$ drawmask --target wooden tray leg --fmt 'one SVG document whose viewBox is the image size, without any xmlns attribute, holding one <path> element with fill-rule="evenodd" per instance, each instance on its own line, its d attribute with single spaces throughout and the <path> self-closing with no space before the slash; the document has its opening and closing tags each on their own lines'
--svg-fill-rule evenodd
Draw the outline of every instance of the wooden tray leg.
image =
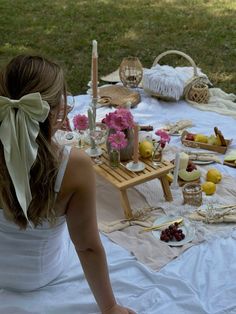
<svg viewBox="0 0 236 314">
<path fill-rule="evenodd" d="M 127 194 L 126 190 L 120 190 L 121 200 L 121 204 L 124 211 L 125 217 L 127 219 L 133 218 L 133 216 L 132 209 L 131 209 Z"/>
<path fill-rule="evenodd" d="M 166 201 L 173 201 L 173 199 L 170 188 L 169 183 L 166 177 L 166 174 L 164 177 L 163 175 L 160 179 L 162 187 L 164 194 L 164 198 L 165 196 Z"/>
</svg>

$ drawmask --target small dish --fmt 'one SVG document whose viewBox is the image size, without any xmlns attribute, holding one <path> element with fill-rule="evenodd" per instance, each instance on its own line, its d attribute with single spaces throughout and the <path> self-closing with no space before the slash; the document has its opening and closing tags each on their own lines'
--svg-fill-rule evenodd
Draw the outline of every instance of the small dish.
<svg viewBox="0 0 236 314">
<path fill-rule="evenodd" d="M 74 133 L 72 132 L 67 132 L 69 133 L 65 134 L 65 139 L 68 140 L 72 140 L 74 137 Z"/>
<path fill-rule="evenodd" d="M 130 161 L 127 165 L 126 163 L 126 168 L 130 171 L 135 172 L 139 172 L 144 170 L 145 168 L 145 164 L 139 161 L 138 163 L 135 163 L 131 161 L 131 163 Z"/>
<path fill-rule="evenodd" d="M 212 160 L 209 161 L 199 160 L 192 160 L 193 163 L 199 165 L 206 165 L 211 164 L 216 162 Z"/>
<path fill-rule="evenodd" d="M 195 235 L 195 230 L 194 228 L 188 219 L 184 218 L 183 221 L 182 225 L 181 223 L 181 228 L 184 234 L 185 234 L 185 238 L 183 240 L 179 241 L 173 241 L 165 242 L 170 246 L 176 247 L 178 246 L 182 246 L 190 242 L 194 239 Z M 154 221 L 153 225 L 157 225 L 166 223 L 170 222 L 174 220 L 177 220 L 181 218 L 180 216 L 173 216 L 175 217 L 169 216 L 164 216 L 160 218 L 159 218 Z M 160 230 L 156 230 L 152 231 L 153 235 L 158 239 L 160 239 L 161 230 Z M 168 228 L 168 225 L 166 225 L 162 230 Z"/>
</svg>

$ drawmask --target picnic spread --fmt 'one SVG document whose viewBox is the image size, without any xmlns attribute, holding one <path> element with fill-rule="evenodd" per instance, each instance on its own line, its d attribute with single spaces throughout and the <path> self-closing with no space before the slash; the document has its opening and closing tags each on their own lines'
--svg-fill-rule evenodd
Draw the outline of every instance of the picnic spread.
<svg viewBox="0 0 236 314">
<path fill-rule="evenodd" d="M 161 138 L 154 134 L 160 129 L 168 133 L 171 139 L 162 152 L 162 162 L 170 163 L 174 166 L 177 152 L 180 156 L 179 163 L 186 167 L 191 160 L 200 174 L 197 185 L 205 184 L 208 171 L 212 169 L 218 170 L 222 176 L 220 182 L 215 183 L 216 191 L 211 195 L 207 195 L 201 190 L 202 202 L 200 206 L 184 205 L 183 186 L 192 181 L 186 181 L 181 187 L 178 178 L 176 190 L 172 188 L 173 182 L 169 185 L 173 201 L 166 201 L 162 185 L 159 179 L 153 179 L 126 189 L 128 202 L 133 215 L 133 220 L 125 216 L 124 209 L 119 190 L 103 176 L 99 175 L 99 171 L 115 175 L 116 181 L 124 172 L 129 180 L 144 176 L 148 168 L 138 172 L 129 171 L 125 166 L 129 161 L 124 161 L 116 168 L 110 167 L 106 147 L 103 142 L 102 165 L 94 164 L 95 168 L 100 169 L 97 173 L 97 212 L 99 229 L 102 235 L 103 242 L 109 249 L 109 258 L 119 269 L 119 273 L 130 272 L 135 258 L 137 267 L 127 278 L 134 290 L 138 289 L 148 292 L 149 288 L 159 294 L 157 299 L 155 292 L 149 294 L 141 293 L 142 304 L 131 298 L 129 305 L 134 307 L 138 313 L 156 313 L 156 308 L 167 309 L 174 309 L 180 314 L 185 304 L 191 302 L 196 309 L 195 313 L 213 313 L 219 306 L 215 298 L 209 299 L 204 294 L 209 288 L 214 296 L 220 293 L 222 299 L 227 298 L 219 286 L 227 280 L 228 291 L 234 291 L 235 286 L 229 276 L 221 276 L 226 266 L 226 260 L 230 261 L 227 268 L 233 267 L 233 260 L 235 253 L 235 211 L 230 207 L 236 203 L 235 181 L 236 177 L 235 168 L 224 164 L 227 159 L 234 165 L 235 155 L 235 119 L 215 112 L 199 110 L 184 100 L 167 102 L 151 96 L 142 89 L 138 88 L 141 100 L 135 107 L 129 108 L 136 122 L 141 126 L 146 125 L 152 126 L 151 131 L 139 130 L 139 141 L 148 140 L 155 147 L 155 142 Z M 145 232 L 140 232 L 144 229 L 160 225 L 165 217 L 167 223 L 163 229 L 167 229 L 173 220 L 183 217 L 184 223 L 179 225 L 186 237 L 181 241 L 171 240 L 167 242 L 160 240 L 162 230 L 158 229 Z M 76 105 L 70 116 L 70 122 L 76 114 L 86 114 L 91 102 L 91 95 L 81 95 L 75 97 Z M 162 291 L 164 282 L 170 277 L 178 287 L 177 297 L 184 299 L 185 292 L 188 297 L 183 303 L 174 301 Z M 204 260 L 220 260 L 215 266 L 214 275 L 218 283 L 214 287 L 204 279 L 210 271 Z M 116 111 L 117 107 L 108 107 L 100 106 L 96 112 L 96 122 L 101 122 L 108 114 Z M 215 126 L 220 131 L 226 141 L 230 141 L 229 146 L 213 145 L 218 138 L 214 130 Z M 137 160 L 147 162 L 154 172 L 156 167 L 152 165 L 152 157 L 142 159 L 140 151 Z M 73 131 L 75 136 L 73 140 L 65 140 L 66 145 L 78 145 L 77 131 Z M 193 135 L 188 141 L 193 144 L 186 146 L 183 139 L 187 132 Z M 203 145 L 211 145 L 215 150 L 210 150 L 199 147 L 199 143 Z M 194 285 L 198 297 L 190 291 Z M 124 270 L 123 263 L 124 259 L 129 261 Z M 162 306 L 168 300 L 173 303 L 168 306 Z M 203 140 L 208 137 L 209 143 L 197 142 Z M 114 243 L 119 245 L 115 247 L 116 253 L 112 250 Z M 174 180 L 174 167 L 170 172 Z M 220 207 L 213 214 L 217 203 Z M 168 284 L 168 290 L 176 289 Z M 234 301 L 230 301 L 231 307 L 235 306 Z M 202 280 L 206 286 L 202 291 Z M 197 141 L 192 140 L 198 134 Z M 128 301 L 127 294 L 123 299 Z M 156 171 L 164 165 L 160 164 Z M 194 275 L 198 269 L 198 277 Z M 224 303 L 224 308 L 230 308 Z M 85 142 L 90 143 L 86 137 Z M 199 136 L 200 133 L 206 137 Z"/>
<path fill-rule="evenodd" d="M 130 307 L 140 314 L 172 313 L 236 313 L 235 293 L 236 225 L 236 152 L 236 95 L 228 94 L 212 86 L 206 75 L 197 66 L 190 56 L 178 51 L 168 51 L 158 56 L 150 69 L 143 69 L 143 78 L 140 71 L 140 62 L 137 69 L 125 65 L 122 71 L 122 80 L 119 80 L 119 70 L 103 77 L 106 82 L 105 88 L 98 84 L 98 53 L 93 48 L 92 63 L 92 78 L 91 89 L 87 95 L 74 96 L 74 108 L 68 114 L 71 130 L 58 131 L 54 138 L 62 145 L 75 146 L 85 151 L 91 158 L 96 173 L 97 193 L 97 212 L 99 231 L 107 254 L 112 284 L 120 303 Z M 81 301 L 81 313 L 99 313 L 90 293 L 73 249 L 69 248 L 68 261 L 72 266 L 66 275 L 67 281 L 59 283 L 71 301 L 71 313 L 73 313 L 73 301 L 77 296 L 73 288 L 77 279 L 80 283 L 76 288 L 83 297 Z M 167 65 L 161 67 L 157 62 L 167 54 L 179 54 L 191 63 L 189 67 L 173 68 Z M 63 313 L 63 306 L 60 295 L 56 296 L 50 288 L 46 291 L 42 290 L 41 298 L 54 298 L 58 304 L 58 313 Z M 34 292 L 27 305 L 34 305 Z M 69 277 L 72 285 L 68 284 Z"/>
<path fill-rule="evenodd" d="M 177 52 L 191 61 L 194 67 L 180 67 L 176 70 L 167 66 L 160 67 L 157 63 L 166 53 L 157 58 L 150 70 L 144 69 L 142 82 L 135 82 L 137 87 L 131 86 L 131 78 L 124 84 L 124 80 L 116 85 L 109 85 L 120 87 L 124 85 L 132 90 L 140 95 L 140 102 L 131 105 L 128 101 L 121 105 L 102 106 L 102 101 L 97 100 L 97 104 L 95 122 L 103 122 L 112 118 L 112 114 L 122 116 L 119 108 L 126 109 L 132 113 L 134 122 L 139 126 L 138 139 L 129 160 L 120 161 L 116 167 L 109 166 L 109 153 L 104 147 L 100 164 L 96 164 L 98 197 L 97 201 L 99 230 L 108 238 L 133 254 L 139 261 L 155 271 L 160 271 L 169 265 L 170 261 L 179 256 L 184 252 L 197 244 L 205 245 L 221 235 L 222 238 L 231 237 L 236 225 L 235 212 L 236 204 L 235 181 L 236 175 L 233 169 L 226 166 L 225 154 L 235 149 L 234 137 L 235 95 L 229 95 L 220 90 L 213 87 L 205 74 L 198 69 L 192 59 L 184 54 Z M 170 162 L 174 166 L 168 173 L 170 192 L 169 200 L 166 196 L 163 182 L 154 178 L 144 179 L 149 171 L 157 172 Z M 203 100 L 190 99 L 189 95 L 184 97 L 185 86 L 191 82 L 195 83 L 191 86 L 207 89 L 207 97 Z M 159 163 L 154 163 L 154 152 L 159 144 L 161 134 L 158 130 L 166 132 L 171 139 L 161 152 L 161 159 Z M 85 113 L 90 104 L 91 98 L 86 96 L 79 96 L 75 98 L 79 105 L 70 116 Z M 174 91 L 173 85 L 177 80 L 171 76 L 177 73 L 180 79 L 177 87 Z M 147 132 L 141 130 L 142 125 L 148 125 L 153 128 Z M 139 184 L 129 184 L 129 180 L 136 180 L 137 175 L 140 180 Z M 114 179 L 119 181 L 121 194 L 114 183 Z M 171 83 L 168 90 L 167 78 L 166 73 L 171 77 Z M 174 222 L 181 218 L 180 226 L 175 228 Z M 187 183 L 190 188 L 189 195 L 185 196 L 186 188 Z M 200 203 L 194 203 L 197 194 L 200 195 Z M 143 142 L 148 142 L 146 150 L 141 148 Z M 122 192 L 123 180 L 127 182 L 126 188 Z M 174 229 L 182 228 L 180 232 L 172 231 L 174 225 Z M 101 99 L 105 96 L 101 86 Z M 164 77 L 166 82 L 158 83 Z M 122 103 L 122 94 L 118 101 Z M 176 50 L 168 52 L 175 54 Z M 156 88 L 158 92 L 150 91 Z M 151 311 L 146 313 L 156 313 Z"/>
</svg>

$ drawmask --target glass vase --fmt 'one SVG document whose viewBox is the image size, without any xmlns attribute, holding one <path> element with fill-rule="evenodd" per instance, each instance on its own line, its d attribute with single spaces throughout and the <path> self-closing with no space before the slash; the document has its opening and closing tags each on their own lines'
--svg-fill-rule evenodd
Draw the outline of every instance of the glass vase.
<svg viewBox="0 0 236 314">
<path fill-rule="evenodd" d="M 155 147 L 154 148 L 152 156 L 152 162 L 153 166 L 157 167 L 157 166 L 161 164 L 162 160 L 162 151 L 163 149 L 158 145 L 159 146 Z"/>
<path fill-rule="evenodd" d="M 132 88 L 137 88 L 142 79 L 143 73 L 143 69 L 142 65 L 140 61 L 137 57 L 125 57 L 122 61 L 119 68 L 119 74 L 121 81 L 125 87 Z"/>
<path fill-rule="evenodd" d="M 127 140 L 128 143 L 126 147 L 121 149 L 120 150 L 120 161 L 127 161 L 132 159 L 134 146 L 134 140 L 133 129 L 127 129 L 123 131 Z M 110 144 L 107 139 L 106 147 L 107 145 L 107 151 L 109 155 L 109 153 L 111 149 L 111 144 Z M 108 134 L 108 138 L 109 136 L 109 135 L 114 133 L 117 132 L 113 129 L 109 129 Z"/>
<path fill-rule="evenodd" d="M 120 162 L 120 151 L 118 149 L 112 148 L 111 149 L 109 153 L 109 163 L 112 168 L 115 168 L 119 166 Z"/>
</svg>

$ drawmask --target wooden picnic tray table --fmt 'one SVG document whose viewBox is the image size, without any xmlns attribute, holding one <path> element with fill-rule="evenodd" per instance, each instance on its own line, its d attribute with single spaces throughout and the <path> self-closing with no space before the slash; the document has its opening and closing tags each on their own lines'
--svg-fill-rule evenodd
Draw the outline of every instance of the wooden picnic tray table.
<svg viewBox="0 0 236 314">
<path fill-rule="evenodd" d="M 127 188 L 129 188 L 156 178 L 160 180 L 166 201 L 171 201 L 173 200 L 170 188 L 169 183 L 166 176 L 174 167 L 172 163 L 168 161 L 163 161 L 156 167 L 153 166 L 150 159 L 140 159 L 145 165 L 145 170 L 138 172 L 133 172 L 129 170 L 125 167 L 125 163 L 119 165 L 119 167 L 114 168 L 110 167 L 108 155 L 104 148 L 101 158 L 103 162 L 102 164 L 96 164 L 94 161 L 94 166 L 95 172 L 109 182 L 114 186 L 120 191 L 121 200 L 121 204 L 124 211 L 125 218 L 132 219 L 133 215 L 131 207 L 129 201 L 127 193 Z"/>
</svg>

